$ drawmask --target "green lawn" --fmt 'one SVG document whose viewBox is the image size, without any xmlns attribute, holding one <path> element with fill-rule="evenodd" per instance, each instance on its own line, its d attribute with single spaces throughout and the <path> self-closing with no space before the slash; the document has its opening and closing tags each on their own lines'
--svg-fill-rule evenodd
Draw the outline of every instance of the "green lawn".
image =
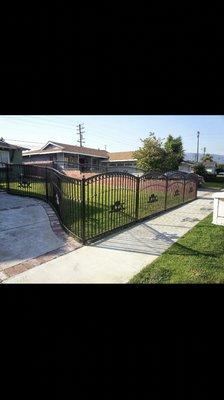
<svg viewBox="0 0 224 400">
<path fill-rule="evenodd" d="M 151 264 L 147 266 L 138 274 L 131 279 L 129 283 L 169 283 L 173 284 L 178 283 L 224 283 L 224 226 L 217 226 L 212 224 L 212 215 L 209 215 L 181 238 Z"/>
<path fill-rule="evenodd" d="M 209 188 L 214 189 L 215 189 L 219 190 L 224 189 L 224 177 L 222 176 L 217 176 L 217 177 L 212 179 L 211 181 L 206 181 L 203 185 L 202 183 L 202 188 L 209 189 Z"/>
<path fill-rule="evenodd" d="M 215 189 L 219 190 L 224 189 L 224 183 L 222 182 L 212 182 L 209 181 L 205 182 L 202 186 L 202 188 L 207 189 Z"/>
</svg>

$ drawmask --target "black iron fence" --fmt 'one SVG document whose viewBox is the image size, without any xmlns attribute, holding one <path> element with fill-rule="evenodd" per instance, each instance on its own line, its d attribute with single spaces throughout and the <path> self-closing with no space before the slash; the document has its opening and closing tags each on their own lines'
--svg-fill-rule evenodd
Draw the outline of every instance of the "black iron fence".
<svg viewBox="0 0 224 400">
<path fill-rule="evenodd" d="M 52 168 L 29 165 L 8 164 L 0 169 L 0 188 L 6 189 L 9 193 L 37 197 L 47 201 L 55 210 L 64 228 L 84 243 L 99 238 L 103 235 L 154 215 L 158 213 L 196 199 L 198 182 L 197 175 L 177 172 L 166 175 L 155 173 L 148 173 L 140 177 L 125 173 L 102 173 L 86 179 L 75 179 L 65 175 Z"/>
</svg>

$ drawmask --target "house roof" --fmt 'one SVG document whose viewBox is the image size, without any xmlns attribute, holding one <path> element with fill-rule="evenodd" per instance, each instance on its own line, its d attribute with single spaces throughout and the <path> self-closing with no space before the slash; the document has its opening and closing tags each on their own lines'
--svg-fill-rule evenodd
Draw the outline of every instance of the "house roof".
<svg viewBox="0 0 224 400">
<path fill-rule="evenodd" d="M 207 161 L 209 162 L 204 162 L 204 166 L 207 167 L 211 167 L 216 166 L 216 164 L 213 160 L 212 162 Z"/>
<path fill-rule="evenodd" d="M 2 140 L 0 140 L 0 148 L 2 148 L 10 150 L 28 150 L 27 148 L 15 145 L 10 144 Z"/>
<path fill-rule="evenodd" d="M 134 157 L 134 152 L 130 151 L 126 151 L 124 152 L 115 152 L 109 153 L 109 161 L 132 161 L 137 160 Z"/>
<path fill-rule="evenodd" d="M 107 159 L 108 157 L 108 151 L 96 149 L 85 147 L 76 146 L 68 144 L 55 142 L 53 141 L 49 141 L 46 145 L 41 148 L 43 149 L 28 151 L 24 153 L 23 152 L 23 156 L 35 155 L 42 154 L 60 152 L 67 152 L 71 153 L 87 155 L 105 158 Z M 49 145 L 51 144 L 56 147 L 48 149 L 47 150 L 47 145 Z"/>
<path fill-rule="evenodd" d="M 185 160 L 180 163 L 182 164 L 193 165 L 196 163 L 193 161 Z"/>
</svg>

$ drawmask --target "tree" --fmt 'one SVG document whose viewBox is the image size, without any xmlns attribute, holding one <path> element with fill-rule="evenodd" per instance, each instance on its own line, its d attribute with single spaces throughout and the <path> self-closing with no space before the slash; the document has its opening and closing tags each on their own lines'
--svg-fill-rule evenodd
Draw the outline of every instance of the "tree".
<svg viewBox="0 0 224 400">
<path fill-rule="evenodd" d="M 203 163 L 198 163 L 194 165 L 193 168 L 194 173 L 200 175 L 204 177 L 207 175 L 207 172 Z"/>
<path fill-rule="evenodd" d="M 213 162 L 213 156 L 210 154 L 206 154 L 202 157 L 201 161 L 204 162 Z"/>
<path fill-rule="evenodd" d="M 164 145 L 164 148 L 166 152 L 166 167 L 167 171 L 178 170 L 178 168 L 180 164 L 184 159 L 184 152 L 182 140 L 181 136 L 179 136 L 175 138 L 171 135 L 169 135 Z"/>
<path fill-rule="evenodd" d="M 184 153 L 182 140 L 180 136 L 175 138 L 171 135 L 169 135 L 164 145 L 162 140 L 156 138 L 155 133 L 150 132 L 149 137 L 143 140 L 141 139 L 143 143 L 143 147 L 139 148 L 135 153 L 135 157 L 137 160 L 137 166 L 141 169 L 146 172 L 151 171 L 157 171 L 163 173 L 168 171 L 177 170 L 181 162 L 184 158 Z"/>
<path fill-rule="evenodd" d="M 154 133 L 150 131 L 149 137 L 145 139 L 141 139 L 143 146 L 134 152 L 134 156 L 137 160 L 137 166 L 145 172 L 152 171 L 165 172 L 166 169 L 165 164 L 166 156 L 166 152 L 162 145 L 162 139 L 157 139 Z"/>
</svg>

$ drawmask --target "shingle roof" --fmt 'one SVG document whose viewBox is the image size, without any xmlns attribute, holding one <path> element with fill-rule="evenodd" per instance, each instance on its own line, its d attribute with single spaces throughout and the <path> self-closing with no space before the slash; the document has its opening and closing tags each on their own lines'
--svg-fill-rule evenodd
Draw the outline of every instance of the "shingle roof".
<svg viewBox="0 0 224 400">
<path fill-rule="evenodd" d="M 96 156 L 104 158 L 108 158 L 108 152 L 104 150 L 100 150 L 86 147 L 75 146 L 73 145 L 55 142 L 51 140 L 51 143 L 59 146 L 61 146 L 57 148 L 57 151 L 64 152 L 69 151 L 67 152 L 72 152 L 82 154 Z M 24 156 L 29 155 L 35 154 L 50 153 L 54 153 L 56 149 L 48 149 L 44 150 L 38 149 L 40 150 L 35 150 L 29 151 L 23 154 Z"/>
<path fill-rule="evenodd" d="M 204 164 L 205 167 L 214 166 L 217 164 L 213 161 L 211 162 L 209 161 L 205 161 Z"/>
<path fill-rule="evenodd" d="M 180 163 L 182 164 L 186 164 L 193 165 L 196 163 L 194 161 L 186 160 L 185 160 Z"/>
<path fill-rule="evenodd" d="M 116 161 L 131 160 L 135 160 L 134 156 L 134 152 L 130 151 L 127 151 L 123 152 L 115 152 L 109 153 L 109 161 Z"/>
<path fill-rule="evenodd" d="M 27 148 L 15 145 L 10 144 L 4 141 L 0 140 L 0 148 L 10 149 L 15 150 L 28 150 Z"/>
</svg>

